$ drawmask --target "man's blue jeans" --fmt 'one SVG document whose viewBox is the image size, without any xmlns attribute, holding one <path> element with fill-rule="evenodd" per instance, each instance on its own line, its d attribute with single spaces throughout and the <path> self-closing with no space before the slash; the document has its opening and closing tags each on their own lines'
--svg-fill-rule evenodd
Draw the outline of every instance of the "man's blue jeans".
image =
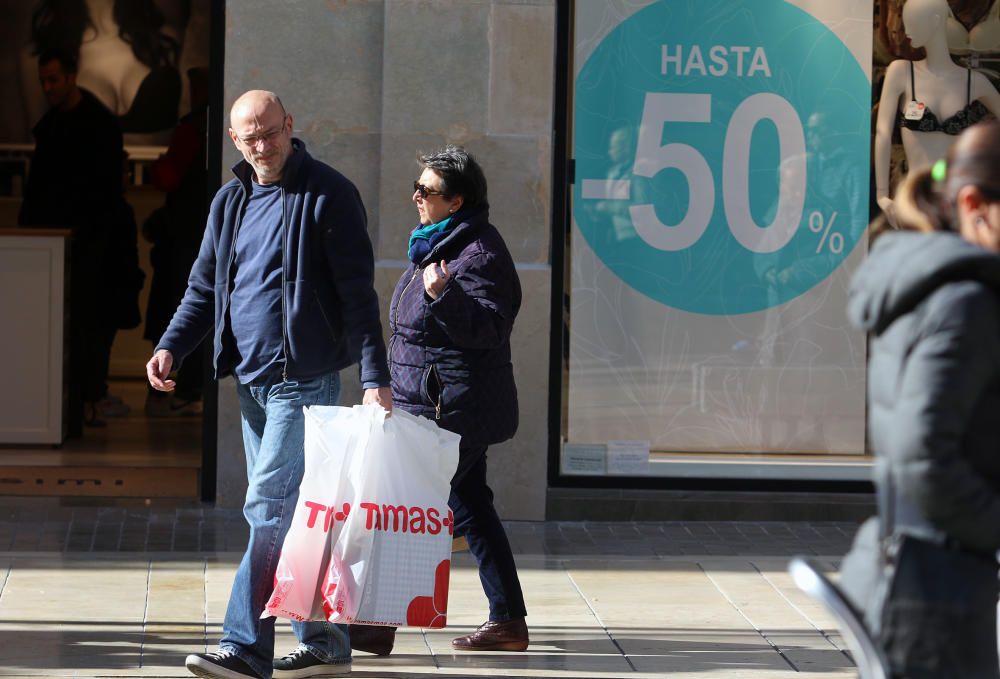
<svg viewBox="0 0 1000 679">
<path fill-rule="evenodd" d="M 340 390 L 339 374 L 335 374 L 302 381 L 283 381 L 279 372 L 274 371 L 238 387 L 249 486 L 243 511 L 250 527 L 249 545 L 236 573 L 225 618 L 220 648 L 228 648 L 263 677 L 271 678 L 274 653 L 274 618 L 259 619 L 272 590 L 279 553 L 292 519 L 304 470 L 304 421 L 302 407 L 309 405 L 336 405 Z M 292 623 L 297 638 L 316 657 L 328 663 L 350 663 L 351 655 L 347 626 L 321 622 Z"/>
</svg>

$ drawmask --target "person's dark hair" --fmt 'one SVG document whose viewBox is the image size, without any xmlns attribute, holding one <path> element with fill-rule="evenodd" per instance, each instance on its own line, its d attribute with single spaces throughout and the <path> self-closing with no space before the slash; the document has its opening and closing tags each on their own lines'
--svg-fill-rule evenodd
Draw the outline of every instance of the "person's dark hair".
<svg viewBox="0 0 1000 679">
<path fill-rule="evenodd" d="M 1000 122 L 990 121 L 973 125 L 961 133 L 949 150 L 941 165 L 911 173 L 900 187 L 895 203 L 900 228 L 921 231 L 957 231 L 959 227 L 957 215 L 956 197 L 964 186 L 975 186 L 987 199 L 1000 201 Z"/>
<path fill-rule="evenodd" d="M 78 70 L 78 65 L 76 55 L 59 48 L 49 48 L 39 53 L 37 61 L 39 66 L 43 66 L 57 60 L 65 74 L 76 74 Z"/>
<path fill-rule="evenodd" d="M 166 19 L 153 0 L 114 0 L 113 15 L 121 38 L 130 45 L 137 60 L 151 68 L 163 65 L 175 65 L 178 54 L 178 43 L 161 31 Z M 51 48 L 58 48 L 78 57 L 86 29 L 95 27 L 84 0 L 43 0 L 32 14 L 32 42 L 35 54 L 39 54 Z"/>
<path fill-rule="evenodd" d="M 433 170 L 442 180 L 445 197 L 463 196 L 463 209 L 475 210 L 488 208 L 487 191 L 487 184 L 484 173 L 478 163 L 462 146 L 448 145 L 443 149 L 429 154 L 420 155 L 419 160 L 424 167 Z"/>
</svg>

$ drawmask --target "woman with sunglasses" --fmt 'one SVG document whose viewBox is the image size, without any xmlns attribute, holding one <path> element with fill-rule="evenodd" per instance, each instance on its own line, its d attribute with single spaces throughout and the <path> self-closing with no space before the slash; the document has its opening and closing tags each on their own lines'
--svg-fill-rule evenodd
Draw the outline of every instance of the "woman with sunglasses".
<svg viewBox="0 0 1000 679">
<path fill-rule="evenodd" d="M 841 584 L 884 650 L 894 677 L 912 679 L 999 678 L 995 614 L 998 596 L 997 551 L 1000 547 L 1000 363 L 1000 239 L 1000 125 L 995 122 L 971 126 L 959 136 L 945 158 L 927 170 L 911 173 L 899 192 L 896 215 L 909 232 L 882 234 L 852 282 L 848 313 L 853 324 L 871 334 L 868 380 L 870 441 L 875 452 L 878 517 L 863 525 L 842 567 Z"/>
<path fill-rule="evenodd" d="M 417 208 L 419 223 L 409 237 L 408 254 L 410 265 L 400 279 L 391 300 L 389 358 L 394 407 L 434 420 L 440 427 L 461 434 L 460 457 L 448 504 L 454 515 L 455 536 L 464 536 L 476 561 L 490 608 L 489 620 L 472 633 L 452 640 L 453 649 L 471 651 L 524 651 L 528 645 L 524 601 L 510 544 L 493 504 L 493 495 L 486 478 L 486 453 L 488 446 L 512 438 L 518 425 L 518 405 L 511 361 L 510 335 L 521 303 L 521 288 L 510 252 L 498 230 L 490 223 L 486 179 L 479 165 L 463 148 L 450 145 L 439 151 L 419 157 L 423 171 L 413 186 L 412 199 Z M 353 648 L 385 655 L 392 649 L 394 628 L 351 626 Z"/>
</svg>

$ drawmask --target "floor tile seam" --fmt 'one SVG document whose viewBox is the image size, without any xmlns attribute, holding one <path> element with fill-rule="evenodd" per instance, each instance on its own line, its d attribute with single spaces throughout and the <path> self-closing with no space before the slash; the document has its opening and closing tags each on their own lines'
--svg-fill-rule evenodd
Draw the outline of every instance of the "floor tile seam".
<svg viewBox="0 0 1000 679">
<path fill-rule="evenodd" d="M 712 575 L 699 563 L 699 567 L 715 588 L 726 600 L 733 608 L 751 627 L 782 659 L 795 673 L 800 671 L 788 657 L 764 633 L 744 612 L 720 585 Z M 748 564 L 753 567 L 752 563 Z"/>
<path fill-rule="evenodd" d="M 428 628 L 421 628 L 420 630 L 421 638 L 428 653 L 434 663 L 436 672 L 442 669 L 435 652 L 428 638 Z"/>
<path fill-rule="evenodd" d="M 13 569 L 13 560 L 9 560 L 3 572 L 3 578 L 0 582 L 0 600 L 2 600 L 3 595 L 5 591 L 8 580 Z"/>
<path fill-rule="evenodd" d="M 149 561 L 190 561 L 215 560 L 223 563 L 230 562 L 237 562 L 244 556 L 244 551 L 235 551 L 212 552 L 208 553 L 187 551 L 181 552 L 159 551 L 81 551 L 50 550 L 46 551 L 25 550 L 0 552 L 4 557 L 23 559 L 27 558 L 36 559 L 48 558 L 69 561 L 127 561 L 132 560 Z"/>
<path fill-rule="evenodd" d="M 625 557 L 617 555 L 612 555 L 615 563 L 632 563 L 657 562 L 674 563 L 711 561 L 725 563 L 743 563 L 760 560 L 767 561 L 789 561 L 794 555 L 774 554 L 727 554 L 694 553 L 690 554 L 637 556 Z M 609 555 L 604 553 L 595 554 L 571 554 L 551 555 L 519 554 L 518 556 L 537 558 L 547 558 L 553 561 L 556 565 L 565 566 L 572 562 L 587 561 L 609 561 Z M 810 558 L 820 559 L 834 562 L 842 560 L 845 554 L 810 555 Z"/>
<path fill-rule="evenodd" d="M 69 543 L 72 532 L 72 528 L 75 518 L 75 512 L 70 514 L 70 516 L 66 523 L 63 537 L 62 544 L 65 548 Z"/>
<path fill-rule="evenodd" d="M 243 557 L 244 551 L 218 551 L 207 553 L 202 552 L 128 551 L 26 551 L 0 551 L 4 557 L 16 559 L 55 559 L 67 561 L 98 561 L 102 560 L 117 561 L 139 560 L 162 561 L 200 561 L 237 562 Z M 705 552 L 694 552 L 687 554 L 622 555 L 603 552 L 559 553 L 533 552 L 515 552 L 516 557 L 548 559 L 559 564 L 568 561 L 588 561 L 613 559 L 616 563 L 671 562 L 687 562 L 705 560 L 721 561 L 728 560 L 744 562 L 751 560 L 787 560 L 793 558 L 791 554 L 758 553 L 724 554 Z M 843 560 L 845 553 L 810 553 L 810 558 L 832 561 Z"/>
<path fill-rule="evenodd" d="M 626 661 L 633 672 L 638 671 L 629 656 L 622 647 L 619 642 L 614 636 L 584 593 L 567 568 L 564 573 L 581 600 L 590 612 L 608 638 Z"/>
<path fill-rule="evenodd" d="M 831 639 L 829 634 L 818 626 L 801 608 L 785 595 L 785 594 L 771 579 L 768 575 L 760 570 L 755 563 L 751 565 L 781 598 L 790 606 L 805 620 L 834 648 L 850 660 L 851 657 L 845 648 L 842 648 Z"/>
<path fill-rule="evenodd" d="M 152 583 L 152 575 L 153 565 L 150 560 L 147 564 L 145 596 L 143 612 L 142 625 L 139 641 L 138 658 L 138 665 L 141 670 L 144 665 L 144 656 L 146 635 L 149 622 L 150 595 Z"/>
<path fill-rule="evenodd" d="M 202 575 L 203 597 L 203 643 L 207 651 L 208 646 L 209 622 L 209 605 L 208 560 L 203 561 Z"/>
</svg>

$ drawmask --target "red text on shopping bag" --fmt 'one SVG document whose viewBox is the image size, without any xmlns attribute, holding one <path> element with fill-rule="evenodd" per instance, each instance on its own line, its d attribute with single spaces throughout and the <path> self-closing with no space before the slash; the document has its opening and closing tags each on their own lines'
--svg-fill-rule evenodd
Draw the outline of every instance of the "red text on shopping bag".
<svg viewBox="0 0 1000 679">
<path fill-rule="evenodd" d="M 369 502 L 360 502 L 359 507 L 365 514 L 364 529 L 383 532 L 439 535 L 445 529 L 449 535 L 453 534 L 454 520 L 452 511 L 447 509 L 442 519 L 442 510 L 434 507 L 425 508 L 417 506 L 394 505 Z M 328 533 L 335 525 L 335 521 L 345 521 L 349 516 L 352 508 L 350 503 L 343 503 L 338 506 L 336 502 L 327 505 L 311 500 L 306 500 L 301 503 L 308 511 L 306 526 L 310 529 L 319 528 Z M 321 525 L 319 518 L 323 517 Z"/>
</svg>

